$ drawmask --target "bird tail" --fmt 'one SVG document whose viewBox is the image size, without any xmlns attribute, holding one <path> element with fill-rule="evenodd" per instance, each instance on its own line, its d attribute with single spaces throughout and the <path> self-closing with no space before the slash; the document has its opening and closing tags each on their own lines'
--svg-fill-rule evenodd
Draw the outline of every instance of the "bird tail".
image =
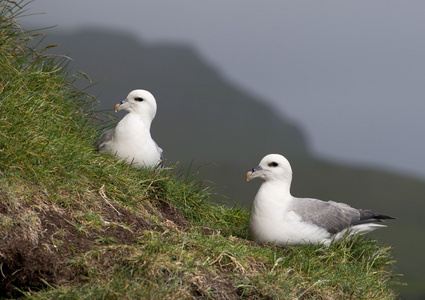
<svg viewBox="0 0 425 300">
<path fill-rule="evenodd" d="M 386 215 L 380 214 L 370 210 L 359 210 L 360 214 L 360 219 L 352 224 L 353 226 L 363 224 L 369 223 L 384 222 L 384 220 L 391 219 L 395 219 L 397 218 Z"/>
</svg>

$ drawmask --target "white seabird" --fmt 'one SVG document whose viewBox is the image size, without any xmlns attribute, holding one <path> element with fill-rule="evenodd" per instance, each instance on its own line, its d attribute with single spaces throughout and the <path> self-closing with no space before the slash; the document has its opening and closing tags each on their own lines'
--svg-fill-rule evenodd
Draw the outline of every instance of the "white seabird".
<svg viewBox="0 0 425 300">
<path fill-rule="evenodd" d="M 125 100 L 115 105 L 114 110 L 117 112 L 121 110 L 129 112 L 117 125 L 114 129 L 111 129 L 103 133 L 97 141 L 95 145 L 99 152 L 115 156 L 138 168 L 145 167 L 155 167 L 162 162 L 162 150 L 151 137 L 150 131 L 151 123 L 156 115 L 157 105 L 154 97 L 149 91 L 139 89 L 131 91 Z"/>
<path fill-rule="evenodd" d="M 329 245 L 332 241 L 341 238 L 349 230 L 349 235 L 366 233 L 380 227 L 387 227 L 378 223 L 385 219 L 395 219 L 369 210 L 355 209 L 346 204 L 307 198 L 295 198 L 290 193 L 292 177 L 292 169 L 287 159 L 280 154 L 271 154 L 264 157 L 258 166 L 246 174 L 247 181 L 259 177 L 264 180 L 253 202 L 249 225 L 250 238 L 258 242 L 264 243 L 268 242 L 284 246 L 309 243 Z"/>
</svg>

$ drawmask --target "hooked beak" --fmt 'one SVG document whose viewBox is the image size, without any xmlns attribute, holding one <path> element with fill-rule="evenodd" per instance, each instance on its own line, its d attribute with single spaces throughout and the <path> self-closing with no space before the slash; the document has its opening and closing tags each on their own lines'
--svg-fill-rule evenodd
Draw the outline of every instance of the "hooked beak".
<svg viewBox="0 0 425 300">
<path fill-rule="evenodd" d="M 121 110 L 124 110 L 130 107 L 131 103 L 129 103 L 127 99 L 124 100 L 114 106 L 115 113 L 116 112 L 117 112 Z"/>
<path fill-rule="evenodd" d="M 246 173 L 245 177 L 247 181 L 249 181 L 255 178 L 260 176 L 266 172 L 261 166 L 256 166 L 258 167 L 254 168 L 250 171 Z"/>
</svg>

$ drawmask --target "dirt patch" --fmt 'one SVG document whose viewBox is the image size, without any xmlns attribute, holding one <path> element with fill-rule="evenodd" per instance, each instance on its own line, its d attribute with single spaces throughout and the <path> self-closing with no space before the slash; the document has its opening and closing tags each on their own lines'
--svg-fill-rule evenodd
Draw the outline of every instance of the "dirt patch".
<svg viewBox="0 0 425 300">
<path fill-rule="evenodd" d="M 134 244 L 138 232 L 145 230 L 161 230 L 158 225 L 136 214 L 129 211 L 122 207 L 115 204 L 114 206 L 110 205 L 102 205 L 101 210 L 102 216 L 106 223 L 104 229 L 101 231 L 95 231 L 94 234 L 108 238 L 111 238 L 121 244 Z"/>
<path fill-rule="evenodd" d="M 69 260 L 74 257 L 87 252 L 103 245 L 109 241 L 120 244 L 134 244 L 141 231 L 148 230 L 162 231 L 161 227 L 149 220 L 118 205 L 103 201 L 97 202 L 97 207 L 105 223 L 100 229 L 79 228 L 79 222 L 72 216 L 71 212 L 51 205 L 31 206 L 27 204 L 16 207 L 8 206 L 7 196 L 3 193 L 0 196 L 0 217 L 2 221 L 0 229 L 0 298 L 4 297 L 8 298 L 17 296 L 16 287 L 22 290 L 42 288 L 45 284 L 56 285 L 82 278 L 86 275 L 84 270 L 79 269 L 70 265 Z M 190 225 L 173 206 L 161 201 L 154 205 L 166 223 L 171 224 L 174 229 L 183 230 Z M 8 224 L 3 220 L 9 220 Z"/>
<path fill-rule="evenodd" d="M 92 242 L 74 229 L 65 215 L 53 210 L 43 211 L 29 207 L 19 207 L 19 209 L 12 209 L 0 203 L 2 215 L 13 215 L 14 224 L 1 230 L 0 247 L 0 297 L 13 297 L 14 287 L 25 290 L 27 288 L 38 288 L 46 282 L 52 284 L 59 284 L 73 279 L 77 276 L 77 272 L 64 263 L 76 253 L 81 253 L 91 248 Z"/>
<path fill-rule="evenodd" d="M 235 287 L 233 286 L 234 280 L 230 278 L 224 274 L 213 275 L 209 273 L 205 273 L 203 274 L 194 276 L 191 278 L 189 280 L 192 286 L 192 294 L 195 298 L 200 299 L 234 300 L 239 299 L 240 298 L 236 291 Z"/>
<path fill-rule="evenodd" d="M 175 225 L 181 229 L 184 229 L 190 226 L 190 224 L 180 213 L 176 208 L 169 203 L 161 201 L 159 201 L 155 204 L 155 208 L 160 212 L 164 219 L 170 221 Z"/>
</svg>

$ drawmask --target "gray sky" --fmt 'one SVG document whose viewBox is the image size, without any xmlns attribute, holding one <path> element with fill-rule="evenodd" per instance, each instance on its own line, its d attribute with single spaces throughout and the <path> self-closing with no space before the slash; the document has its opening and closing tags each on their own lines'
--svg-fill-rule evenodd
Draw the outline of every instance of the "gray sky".
<svg viewBox="0 0 425 300">
<path fill-rule="evenodd" d="M 253 1 L 249 0 L 215 1 L 182 0 L 178 1 L 102 0 L 77 0 L 69 1 L 47 0 L 36 0 L 27 6 L 29 13 L 48 13 L 24 18 L 21 22 L 45 26 L 58 25 L 58 29 L 76 29 L 89 26 L 129 31 L 146 42 L 169 41 L 193 44 L 208 61 L 212 63 L 233 82 L 266 100 L 284 114 L 305 129 L 315 153 L 334 160 L 388 168 L 420 175 L 425 179 L 425 141 L 423 134 L 425 127 L 425 1 L 389 1 L 318 1 L 314 0 L 296 1 Z"/>
</svg>

